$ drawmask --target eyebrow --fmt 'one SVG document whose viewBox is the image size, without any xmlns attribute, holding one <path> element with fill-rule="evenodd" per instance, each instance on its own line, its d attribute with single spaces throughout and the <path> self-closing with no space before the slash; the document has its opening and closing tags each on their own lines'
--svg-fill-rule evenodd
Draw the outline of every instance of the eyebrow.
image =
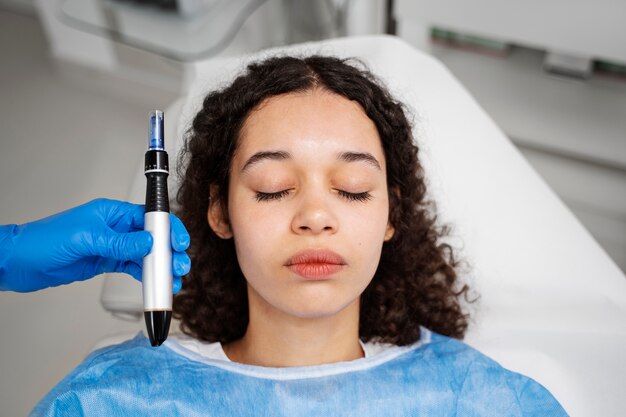
<svg viewBox="0 0 626 417">
<path fill-rule="evenodd" d="M 285 151 L 260 151 L 251 156 L 244 165 L 241 171 L 242 173 L 252 166 L 264 160 L 283 160 L 292 158 L 291 154 Z M 367 163 L 380 170 L 382 170 L 380 164 L 374 156 L 366 152 L 342 152 L 337 155 L 337 159 L 346 162 L 353 162 L 362 161 Z"/>
<path fill-rule="evenodd" d="M 292 157 L 290 153 L 283 151 L 262 151 L 256 153 L 249 158 L 244 165 L 241 172 L 245 171 L 253 165 L 263 160 L 281 160 L 288 159 Z"/>
<path fill-rule="evenodd" d="M 363 161 L 371 165 L 380 170 L 382 169 L 378 161 L 374 156 L 369 153 L 365 152 L 343 152 L 338 155 L 338 159 L 347 162 Z"/>
</svg>

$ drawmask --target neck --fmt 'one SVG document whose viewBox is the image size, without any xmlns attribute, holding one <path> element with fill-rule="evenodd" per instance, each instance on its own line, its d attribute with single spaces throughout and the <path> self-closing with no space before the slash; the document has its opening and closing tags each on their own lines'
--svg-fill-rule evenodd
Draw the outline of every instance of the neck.
<svg viewBox="0 0 626 417">
<path fill-rule="evenodd" d="M 311 366 L 353 360 L 364 357 L 364 353 L 359 342 L 358 332 L 359 314 L 359 303 L 358 299 L 335 314 L 322 317 L 306 318 L 290 315 L 267 304 L 250 286 L 248 290 L 250 309 L 250 319 L 245 335 L 240 339 L 223 346 L 225 352 L 231 361 L 258 366 L 279 367 Z"/>
</svg>

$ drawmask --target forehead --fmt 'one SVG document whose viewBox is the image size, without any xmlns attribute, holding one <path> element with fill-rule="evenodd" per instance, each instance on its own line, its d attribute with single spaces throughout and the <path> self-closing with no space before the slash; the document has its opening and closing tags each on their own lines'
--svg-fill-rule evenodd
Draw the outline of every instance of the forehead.
<svg viewBox="0 0 626 417">
<path fill-rule="evenodd" d="M 382 162 L 384 158 L 381 144 L 377 129 L 374 123 L 366 114 L 360 104 L 337 94 L 321 89 L 314 89 L 304 92 L 292 93 L 271 97 L 263 102 L 249 114 L 242 128 L 238 146 L 238 155 L 244 158 L 260 150 L 281 149 L 296 155 L 300 152 L 309 153 L 313 152 L 319 156 L 345 151 L 355 151 L 368 152 L 376 156 Z"/>
</svg>

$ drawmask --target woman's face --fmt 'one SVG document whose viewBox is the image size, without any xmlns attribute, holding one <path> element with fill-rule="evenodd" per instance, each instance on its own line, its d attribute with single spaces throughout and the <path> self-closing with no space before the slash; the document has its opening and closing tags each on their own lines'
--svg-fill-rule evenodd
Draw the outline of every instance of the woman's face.
<svg viewBox="0 0 626 417">
<path fill-rule="evenodd" d="M 385 159 L 377 129 L 358 104 L 338 95 L 320 89 L 277 96 L 267 100 L 249 115 L 242 130 L 239 146 L 231 164 L 227 222 L 216 204 L 211 206 L 208 214 L 210 226 L 222 237 L 233 237 L 240 267 L 247 280 L 251 309 L 255 305 L 293 316 L 307 318 L 330 316 L 349 306 L 357 306 L 360 295 L 368 285 L 376 271 L 384 241 L 392 237 L 394 230 L 388 222 L 389 205 L 387 192 Z"/>
</svg>

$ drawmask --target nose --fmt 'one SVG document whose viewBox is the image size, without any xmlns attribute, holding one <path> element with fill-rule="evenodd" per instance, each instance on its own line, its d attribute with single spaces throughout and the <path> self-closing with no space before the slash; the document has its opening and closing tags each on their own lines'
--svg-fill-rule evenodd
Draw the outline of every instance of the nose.
<svg viewBox="0 0 626 417">
<path fill-rule="evenodd" d="M 317 194 L 315 195 L 309 195 L 303 198 L 292 220 L 292 229 L 294 233 L 315 235 L 325 233 L 334 234 L 338 228 L 338 222 L 336 217 L 325 198 Z"/>
</svg>

